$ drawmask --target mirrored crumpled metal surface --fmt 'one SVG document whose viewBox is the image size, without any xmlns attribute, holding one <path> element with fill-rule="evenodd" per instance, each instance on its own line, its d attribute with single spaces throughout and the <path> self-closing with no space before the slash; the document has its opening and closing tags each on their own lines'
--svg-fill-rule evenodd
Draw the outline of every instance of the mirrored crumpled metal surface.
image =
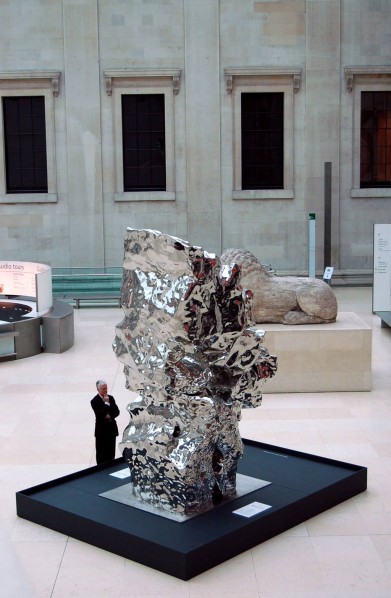
<svg viewBox="0 0 391 598">
<path fill-rule="evenodd" d="M 177 238 L 156 231 L 127 229 L 121 299 L 125 317 L 117 326 L 113 347 L 118 359 L 123 363 L 127 387 L 139 395 L 127 406 L 131 421 L 124 431 L 120 449 L 129 465 L 134 495 L 152 505 L 185 514 L 208 509 L 224 497 L 235 493 L 237 463 L 243 451 L 238 425 L 242 408 L 256 407 L 261 404 L 263 382 L 274 374 L 277 368 L 277 359 L 270 355 L 263 344 L 264 332 L 251 327 L 251 311 L 252 293 L 240 287 L 240 269 L 234 264 L 222 266 L 216 256 Z"/>
</svg>

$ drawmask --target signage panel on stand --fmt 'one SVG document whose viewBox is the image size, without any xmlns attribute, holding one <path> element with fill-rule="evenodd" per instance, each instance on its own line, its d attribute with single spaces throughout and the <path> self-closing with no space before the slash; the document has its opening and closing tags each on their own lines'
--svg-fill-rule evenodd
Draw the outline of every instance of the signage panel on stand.
<svg viewBox="0 0 391 598">
<path fill-rule="evenodd" d="M 45 313 L 51 309 L 53 304 L 52 293 L 52 276 L 51 267 L 47 265 L 39 263 L 15 261 L 0 261 L 0 295 L 11 296 L 31 297 L 36 300 L 37 306 L 37 311 L 41 314 Z"/>
<path fill-rule="evenodd" d="M 391 311 L 391 224 L 374 224 L 374 244 L 373 285 L 373 312 L 382 312 Z"/>
</svg>

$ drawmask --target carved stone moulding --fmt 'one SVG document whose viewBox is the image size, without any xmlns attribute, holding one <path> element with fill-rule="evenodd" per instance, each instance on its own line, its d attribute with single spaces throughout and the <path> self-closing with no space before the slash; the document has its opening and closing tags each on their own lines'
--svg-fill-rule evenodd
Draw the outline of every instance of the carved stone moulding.
<svg viewBox="0 0 391 598">
<path fill-rule="evenodd" d="M 251 78 L 255 80 L 263 79 L 267 78 L 277 83 L 283 79 L 290 79 L 292 82 L 293 90 L 296 94 L 300 88 L 302 72 L 302 68 L 274 67 L 229 67 L 224 69 L 227 93 L 231 94 L 233 90 L 235 77 L 239 79 L 247 78 Z"/>
<path fill-rule="evenodd" d="M 391 65 L 383 65 L 379 66 L 373 65 L 375 66 L 349 66 L 344 68 L 344 73 L 347 92 L 353 92 L 354 84 L 361 81 L 368 81 L 368 79 L 379 79 L 377 80 L 386 79 L 391 80 Z"/>
<path fill-rule="evenodd" d="M 104 70 L 104 72 L 106 95 L 112 96 L 113 87 L 118 80 L 124 86 L 124 82 L 131 86 L 136 85 L 141 81 L 147 81 L 148 83 L 162 79 L 166 80 L 170 79 L 172 82 L 173 95 L 177 95 L 180 90 L 181 69 L 162 68 L 156 69 L 144 69 L 140 68 L 138 69 Z"/>
<path fill-rule="evenodd" d="M 46 87 L 51 86 L 52 88 L 54 97 L 58 97 L 60 89 L 59 85 L 61 73 L 58 71 L 24 70 L 22 71 L 6 71 L 0 72 L 0 84 L 2 88 L 7 87 L 14 89 L 18 86 L 18 82 L 24 82 L 28 81 L 30 87 L 34 86 L 34 82 L 39 87 Z"/>
</svg>

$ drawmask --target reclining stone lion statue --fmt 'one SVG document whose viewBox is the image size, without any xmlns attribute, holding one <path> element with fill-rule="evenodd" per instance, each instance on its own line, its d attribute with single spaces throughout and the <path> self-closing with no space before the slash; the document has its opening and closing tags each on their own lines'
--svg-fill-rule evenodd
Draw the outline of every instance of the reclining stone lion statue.
<svg viewBox="0 0 391 598">
<path fill-rule="evenodd" d="M 241 285 L 253 292 L 253 318 L 256 323 L 264 323 L 269 322 L 286 324 L 288 325 L 330 323 L 335 322 L 338 310 L 336 297 L 329 285 L 323 281 L 313 278 L 286 276 L 277 276 L 270 265 L 261 264 L 251 252 L 243 249 L 232 248 L 224 251 L 221 257 L 221 264 L 237 264 L 241 270 Z"/>
</svg>

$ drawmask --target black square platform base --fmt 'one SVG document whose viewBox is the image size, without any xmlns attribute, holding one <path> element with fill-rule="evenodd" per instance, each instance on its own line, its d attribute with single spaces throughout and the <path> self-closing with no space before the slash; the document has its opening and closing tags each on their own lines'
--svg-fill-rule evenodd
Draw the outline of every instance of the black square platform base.
<svg viewBox="0 0 391 598">
<path fill-rule="evenodd" d="M 121 457 L 106 465 L 96 466 L 16 493 L 17 514 L 21 517 L 181 579 L 187 580 L 366 490 L 367 484 L 367 469 L 363 467 L 244 439 L 244 456 L 239 462 L 238 472 L 243 475 L 270 481 L 268 485 L 183 522 L 177 522 L 143 510 L 105 498 L 99 495 L 129 482 L 129 478 L 121 479 L 111 475 L 127 467 Z M 234 512 L 244 507 L 244 516 Z"/>
</svg>

